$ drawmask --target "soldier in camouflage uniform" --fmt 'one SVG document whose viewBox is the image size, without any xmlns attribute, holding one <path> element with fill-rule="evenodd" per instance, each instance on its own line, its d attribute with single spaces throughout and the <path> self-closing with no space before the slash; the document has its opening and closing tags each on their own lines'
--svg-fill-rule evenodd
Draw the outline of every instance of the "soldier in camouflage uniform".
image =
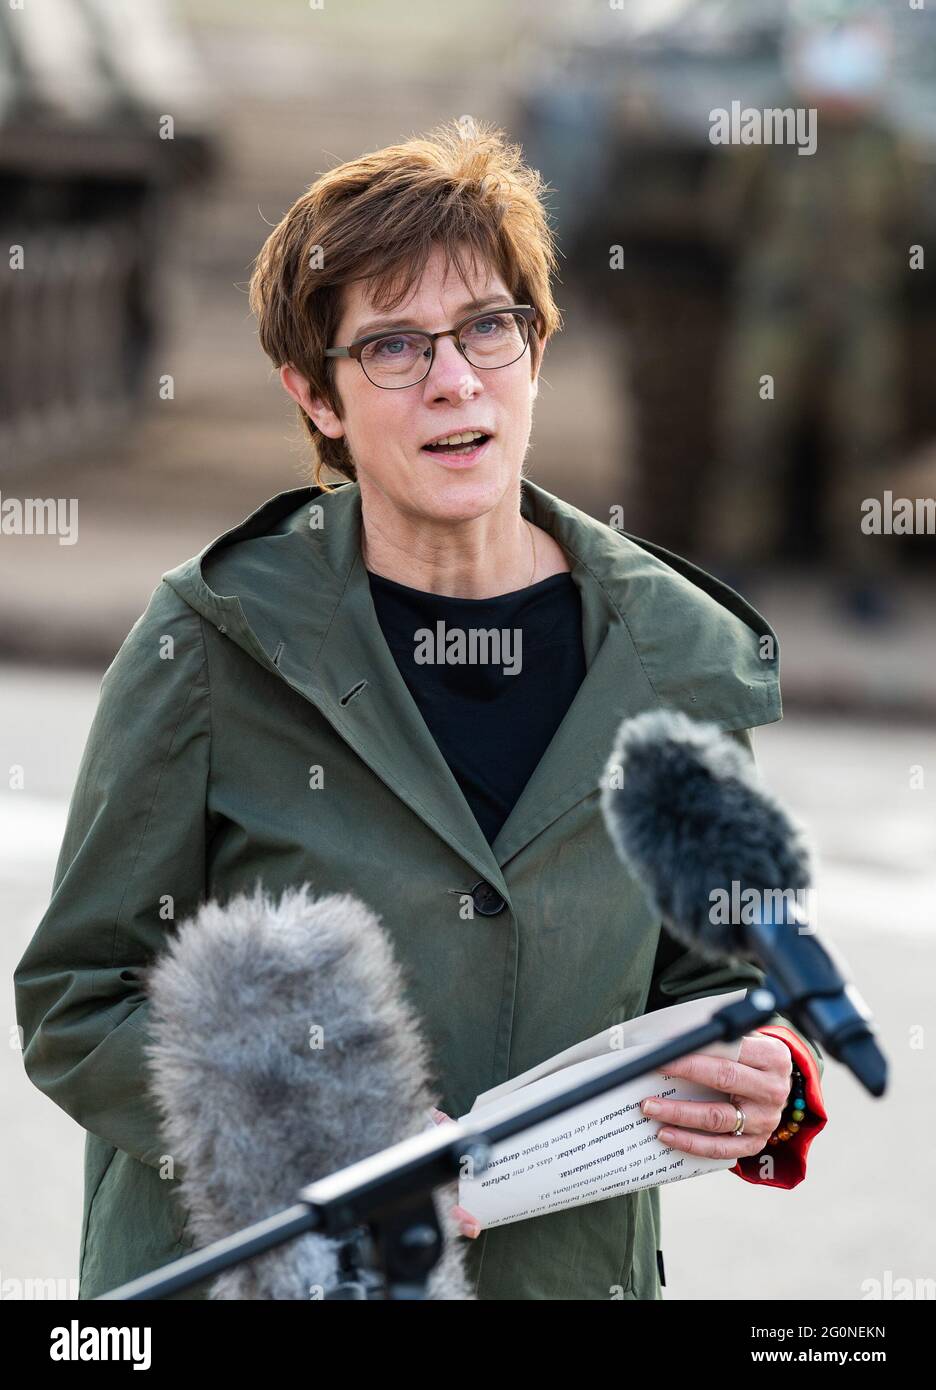
<svg viewBox="0 0 936 1390">
<path fill-rule="evenodd" d="M 745 248 L 740 252 L 733 315 L 723 364 L 720 408 L 722 447 L 708 494 L 702 532 L 714 565 L 729 575 L 757 567 L 776 552 L 794 429 L 810 405 L 818 404 L 828 451 L 823 488 L 815 494 L 832 560 L 856 587 L 864 576 L 884 573 L 894 559 L 886 537 L 867 537 L 860 528 L 862 498 L 881 495 L 899 441 L 901 376 L 900 283 L 907 263 L 909 239 L 905 233 L 908 178 L 895 134 L 868 112 L 824 102 L 817 114 L 818 143 L 814 154 L 800 155 L 795 144 L 746 146 L 730 153 L 731 168 L 717 195 L 722 217 L 731 218 Z"/>
</svg>

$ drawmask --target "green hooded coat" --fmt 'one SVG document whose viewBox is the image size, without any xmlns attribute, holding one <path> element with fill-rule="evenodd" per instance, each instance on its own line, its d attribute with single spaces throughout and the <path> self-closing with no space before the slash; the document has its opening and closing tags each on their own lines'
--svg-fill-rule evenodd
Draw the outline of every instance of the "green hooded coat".
<svg viewBox="0 0 936 1390">
<path fill-rule="evenodd" d="M 173 927 L 206 900 L 253 890 L 258 875 L 273 895 L 308 879 L 315 893 L 351 892 L 382 915 L 437 1065 L 438 1107 L 454 1117 L 469 1110 L 476 1096 L 585 1038 L 656 1006 L 735 990 L 763 980 L 754 966 L 713 964 L 673 943 L 613 851 L 600 811 L 600 778 L 621 719 L 664 704 L 733 732 L 753 754 L 750 729 L 781 719 L 777 638 L 763 618 L 736 593 L 680 557 L 603 524 L 525 479 L 521 511 L 562 545 L 581 596 L 587 675 L 555 736 L 491 847 L 410 695 L 377 622 L 360 550 L 361 499 L 358 484 L 291 489 L 276 496 L 162 579 L 107 670 L 70 805 L 50 902 L 15 974 L 16 1002 L 29 1078 L 87 1130 L 79 1296 L 87 1300 L 191 1250 L 177 1167 L 170 1178 L 159 1115 L 145 1088 L 149 1006 L 135 971 L 153 961 Z M 460 1238 L 481 1299 L 659 1299 L 660 1190 L 652 1188 Z M 479 883 L 488 884 L 486 907 L 503 899 L 501 911 L 466 918 L 461 904 Z M 324 769 L 324 788 L 310 788 L 312 767 Z"/>
</svg>

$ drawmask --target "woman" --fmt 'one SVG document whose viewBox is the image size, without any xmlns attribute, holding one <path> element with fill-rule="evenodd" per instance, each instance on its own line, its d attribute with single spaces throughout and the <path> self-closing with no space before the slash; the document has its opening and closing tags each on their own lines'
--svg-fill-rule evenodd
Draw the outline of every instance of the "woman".
<svg viewBox="0 0 936 1390">
<path fill-rule="evenodd" d="M 560 321 L 548 284 L 556 261 L 536 176 L 495 130 L 466 135 L 457 125 L 339 166 L 313 183 L 265 242 L 250 287 L 262 342 L 314 440 L 316 485 L 283 492 L 163 578 L 106 674 L 70 811 L 50 905 L 16 973 L 28 1075 L 88 1130 L 80 1295 L 90 1298 L 191 1248 L 145 1079 L 148 1003 L 134 975 L 165 945 L 167 930 L 209 897 L 224 899 L 262 880 L 273 894 L 308 879 L 316 893 L 350 891 L 381 913 L 433 1051 L 440 1113 L 464 1114 L 478 1094 L 604 1028 L 665 1004 L 734 990 L 763 978 L 753 967 L 716 965 L 674 945 L 615 856 L 600 814 L 600 778 L 620 719 L 663 703 L 717 723 L 751 749 L 750 728 L 781 718 L 776 639 L 765 620 L 731 590 L 682 559 L 598 522 L 523 477 L 543 348 Z M 649 1189 L 486 1231 L 463 1244 L 480 1299 L 660 1298 L 659 1190 Z M 747 1038 L 729 1076 L 698 1055 L 671 1065 L 726 1090 L 724 1105 L 663 1105 L 673 1148 L 737 1159 L 735 1174 L 785 1188 L 802 1180 L 806 1147 L 823 1122 L 820 1055 L 780 1018 Z M 805 1073 L 808 1112 L 795 1135 L 769 1146 L 790 1095 L 791 1056 Z M 345 478 L 333 488 L 321 481 L 325 467 Z"/>
</svg>

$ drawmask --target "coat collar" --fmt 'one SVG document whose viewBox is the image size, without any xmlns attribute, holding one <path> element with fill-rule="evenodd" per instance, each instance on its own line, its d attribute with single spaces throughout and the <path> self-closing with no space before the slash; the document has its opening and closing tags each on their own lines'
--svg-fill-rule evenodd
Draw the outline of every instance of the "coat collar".
<svg viewBox="0 0 936 1390">
<path fill-rule="evenodd" d="M 492 846 L 487 841 L 402 678 L 378 623 L 360 550 L 361 499 L 358 484 L 344 483 L 328 494 L 311 485 L 282 492 L 163 577 L 194 609 L 310 702 L 395 794 L 509 901 L 503 869 L 533 839 L 580 800 L 597 790 L 621 720 L 664 703 L 727 729 L 749 728 L 781 718 L 778 639 L 763 617 L 730 588 L 677 555 L 604 524 L 524 478 L 521 493 L 522 515 L 552 534 L 568 554 L 581 599 L 587 673 L 565 717 Z"/>
</svg>

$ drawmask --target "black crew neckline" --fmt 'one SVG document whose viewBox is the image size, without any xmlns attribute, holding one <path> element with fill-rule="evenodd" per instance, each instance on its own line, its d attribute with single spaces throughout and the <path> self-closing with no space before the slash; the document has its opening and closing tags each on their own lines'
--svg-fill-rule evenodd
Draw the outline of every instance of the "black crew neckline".
<svg viewBox="0 0 936 1390">
<path fill-rule="evenodd" d="M 572 580 L 571 571 L 559 572 L 524 588 L 482 598 L 471 598 L 438 594 L 431 591 L 426 591 L 405 585 L 366 569 L 369 580 L 377 582 L 402 593 L 452 604 L 478 605 L 497 603 L 527 595 L 557 580 Z"/>
</svg>

